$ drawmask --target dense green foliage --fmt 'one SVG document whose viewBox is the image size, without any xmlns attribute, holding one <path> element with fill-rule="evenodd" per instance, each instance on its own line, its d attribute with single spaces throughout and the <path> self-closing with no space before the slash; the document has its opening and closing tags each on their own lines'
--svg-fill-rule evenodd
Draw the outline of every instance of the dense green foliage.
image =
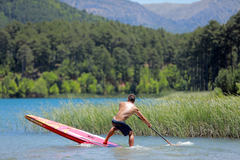
<svg viewBox="0 0 240 160">
<path fill-rule="evenodd" d="M 45 84 L 49 94 L 42 90 L 41 94 L 34 93 L 35 96 L 45 96 L 54 92 L 49 92 L 50 87 L 56 83 L 60 93 L 96 93 L 100 94 L 127 93 L 133 92 L 136 93 L 157 93 L 163 89 L 169 88 L 167 77 L 170 82 L 172 89 L 176 81 L 176 73 L 171 73 L 177 70 L 175 65 L 169 64 L 173 62 L 172 57 L 170 57 L 161 50 L 164 48 L 169 48 L 177 45 L 168 44 L 166 40 L 172 41 L 176 41 L 174 35 L 163 30 L 164 29 L 155 30 L 141 27 L 134 27 L 117 22 L 109 21 L 111 22 L 82 23 L 75 21 L 71 23 L 63 20 L 56 20 L 52 22 L 44 22 L 33 24 L 29 22 L 25 25 L 16 21 L 7 25 L 4 29 L 0 29 L 1 33 L 1 40 L 5 45 L 1 45 L 1 78 L 13 73 L 18 73 L 21 77 L 37 80 L 40 76 L 44 79 L 37 83 Z M 140 82 L 151 86 L 148 92 L 148 87 L 140 86 L 136 89 L 141 80 L 145 80 Z M 165 74 L 160 73 L 160 68 L 165 65 L 169 65 L 162 69 Z M 14 74 L 10 79 L 15 79 Z M 33 96 L 31 91 L 28 96 Z M 163 56 L 166 59 L 164 64 Z M 154 86 L 160 86 L 158 89 Z M 41 85 L 34 85 L 36 87 Z M 145 87 L 145 89 L 140 88 Z"/>
<path fill-rule="evenodd" d="M 214 86 L 221 87 L 224 92 L 235 93 L 237 92 L 235 83 L 240 81 L 239 76 L 238 66 L 240 58 L 240 10 L 236 15 L 232 16 L 230 20 L 225 24 L 220 25 L 217 21 L 210 21 L 208 25 L 202 28 L 199 28 L 190 34 L 184 34 L 185 38 L 185 43 L 186 44 L 182 43 L 184 51 L 178 55 L 180 60 L 177 63 L 178 69 L 183 70 L 187 75 L 183 77 L 188 83 L 188 89 L 195 90 L 206 90 L 213 89 Z M 217 78 L 218 74 L 220 76 Z M 220 72 L 218 71 L 223 70 Z"/>
<path fill-rule="evenodd" d="M 163 135 L 185 137 L 219 137 L 240 138 L 240 110 L 239 112 L 240 98 L 237 96 L 217 96 L 209 91 L 204 93 L 193 93 L 187 94 L 181 93 L 158 99 L 151 100 L 147 99 L 142 99 L 141 102 L 137 101 L 135 103 L 143 114 L 149 121 L 155 129 Z M 87 101 L 84 103 L 75 103 L 71 102 L 60 107 L 52 109 L 45 107 L 41 112 L 35 113 L 31 111 L 25 111 L 24 113 L 42 116 L 49 119 L 96 134 L 107 134 L 111 126 L 111 119 L 118 112 L 118 108 L 116 105 L 116 101 L 111 101 L 104 103 L 98 103 Z M 150 129 L 140 120 L 136 116 L 132 116 L 125 122 L 130 125 L 133 130 L 135 135 L 155 135 L 155 133 Z M 22 120 L 23 127 L 28 131 L 38 131 L 43 129 L 24 119 L 24 115 L 18 113 L 18 115 Z M 115 132 L 120 134 L 120 132 Z"/>
<path fill-rule="evenodd" d="M 222 88 L 223 92 L 237 93 L 238 89 L 236 85 L 240 80 L 238 77 L 239 49 L 240 31 L 240 11 L 225 24 L 221 25 L 215 21 L 210 21 L 208 25 L 193 32 L 180 35 L 169 33 L 162 29 L 156 30 L 139 26 L 132 26 L 113 21 L 88 23 L 76 21 L 70 22 L 63 20 L 55 20 L 51 22 L 46 21 L 38 23 L 33 23 L 29 22 L 25 25 L 16 21 L 8 24 L 4 29 L 0 29 L 0 77 L 3 79 L 1 92 L 3 97 L 33 97 L 38 96 L 43 97 L 49 95 L 63 93 L 67 94 L 72 93 L 111 94 L 118 93 L 124 94 L 130 93 L 141 94 L 158 93 L 164 90 L 174 89 L 179 90 L 204 91 L 211 90 L 216 86 Z M 236 70 L 235 79 L 231 81 L 231 89 L 227 89 L 223 88 L 225 82 L 219 77 L 216 82 L 217 75 L 221 69 L 226 69 L 232 73 Z M 25 77 L 28 81 L 33 80 L 31 86 L 27 86 L 22 82 Z M 233 76 L 229 73 L 226 77 Z M 226 72 L 221 72 L 221 76 Z"/>
<path fill-rule="evenodd" d="M 30 21 L 30 22 L 34 23 L 44 21 L 52 21 L 58 19 L 62 19 L 66 20 L 71 21 L 77 20 L 81 22 L 85 21 L 92 22 L 100 20 L 102 20 L 106 21 L 106 19 L 100 16 L 95 16 L 91 14 L 87 14 L 85 10 L 81 11 L 64 3 L 59 1 L 60 0 L 1 0 L 0 3 L 0 27 L 4 27 L 7 23 L 12 22 L 15 20 L 19 21 L 25 24 L 26 23 Z"/>
</svg>

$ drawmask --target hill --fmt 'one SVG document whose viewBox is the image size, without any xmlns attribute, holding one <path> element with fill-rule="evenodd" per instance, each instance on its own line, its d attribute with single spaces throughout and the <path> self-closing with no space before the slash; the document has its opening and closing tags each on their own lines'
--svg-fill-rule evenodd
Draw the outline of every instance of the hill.
<svg viewBox="0 0 240 160">
<path fill-rule="evenodd" d="M 92 13 L 95 15 L 100 15 L 106 18 L 120 21 L 120 22 L 132 25 L 141 25 L 154 28 L 156 29 L 162 27 L 166 30 L 171 32 L 176 33 L 190 32 L 194 30 L 199 26 L 203 26 L 207 25 L 210 20 L 216 20 L 221 23 L 226 23 L 229 18 L 237 12 L 240 8 L 240 0 L 205 0 L 197 2 L 190 4 L 173 4 L 169 3 L 157 4 L 147 4 L 141 5 L 135 2 L 132 2 L 128 0 L 59 0 L 66 3 L 81 10 L 85 8 L 88 13 Z"/>
<path fill-rule="evenodd" d="M 211 20 L 216 20 L 220 23 L 226 23 L 232 15 L 234 15 L 239 9 L 240 11 L 240 1 L 238 0 L 204 0 L 190 4 L 175 4 L 171 3 L 151 4 L 143 4 L 143 6 L 159 15 L 164 17 L 168 19 L 174 20 L 181 29 L 181 30 L 188 31 L 192 31 L 198 27 L 199 26 L 204 26 Z M 163 26 L 166 27 L 168 26 Z"/>
<path fill-rule="evenodd" d="M 0 3 L 0 27 L 4 27 L 7 23 L 12 22 L 15 20 L 19 21 L 23 23 L 27 23 L 29 21 L 34 22 L 32 23 L 39 22 L 44 20 L 48 21 L 52 21 L 56 19 L 62 19 L 70 21 L 78 20 L 79 21 L 93 21 L 102 20 L 107 21 L 106 19 L 100 16 L 95 16 L 91 14 L 88 14 L 85 10 L 81 11 L 66 4 L 57 0 L 40 0 L 42 1 L 36 0 L 1 0 Z"/>
<path fill-rule="evenodd" d="M 91 13 L 95 15 L 100 15 L 106 18 L 113 20 L 117 20 L 121 22 L 122 23 L 133 25 L 142 25 L 147 27 L 158 28 L 159 28 L 160 24 L 173 24 L 173 21 L 169 20 L 162 16 L 160 16 L 150 11 L 138 3 L 129 1 L 130 0 L 59 0 L 66 3 L 81 10 L 85 9 L 88 13 Z"/>
</svg>

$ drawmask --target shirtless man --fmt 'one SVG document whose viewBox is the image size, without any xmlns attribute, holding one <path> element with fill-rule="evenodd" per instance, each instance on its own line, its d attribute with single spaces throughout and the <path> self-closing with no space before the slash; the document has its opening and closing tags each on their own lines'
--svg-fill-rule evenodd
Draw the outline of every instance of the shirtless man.
<svg viewBox="0 0 240 160">
<path fill-rule="evenodd" d="M 134 137 L 132 129 L 127 125 L 124 121 L 128 119 L 131 115 L 136 114 L 147 124 L 149 128 L 151 128 L 151 124 L 148 121 L 141 113 L 138 108 L 134 105 L 135 99 L 136 98 L 135 95 L 131 94 L 128 97 L 128 98 L 127 102 L 121 102 L 119 105 L 119 111 L 116 116 L 113 117 L 112 122 L 113 127 L 110 130 L 103 144 L 107 144 L 109 138 L 114 134 L 116 130 L 120 130 L 124 136 L 130 135 L 129 136 L 129 145 L 130 147 L 134 145 Z"/>
</svg>

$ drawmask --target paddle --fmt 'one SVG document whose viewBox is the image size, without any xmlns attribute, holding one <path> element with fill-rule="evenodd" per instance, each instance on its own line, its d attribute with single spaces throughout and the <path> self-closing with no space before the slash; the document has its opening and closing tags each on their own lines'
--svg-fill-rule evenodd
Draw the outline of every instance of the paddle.
<svg viewBox="0 0 240 160">
<path fill-rule="evenodd" d="M 162 138 L 168 143 L 171 145 L 173 145 L 159 133 L 154 129 L 151 127 L 150 128 Z M 136 113 L 135 115 L 141 120 L 142 120 Z"/>
</svg>

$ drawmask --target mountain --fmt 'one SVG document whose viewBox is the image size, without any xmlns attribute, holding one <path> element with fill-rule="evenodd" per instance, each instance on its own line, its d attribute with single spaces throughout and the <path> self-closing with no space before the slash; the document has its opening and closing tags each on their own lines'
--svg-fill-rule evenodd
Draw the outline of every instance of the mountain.
<svg viewBox="0 0 240 160">
<path fill-rule="evenodd" d="M 0 27 L 4 27 L 7 23 L 12 22 L 15 20 L 19 21 L 23 23 L 27 23 L 29 21 L 33 22 L 33 23 L 42 21 L 46 20 L 47 21 L 52 21 L 56 19 L 62 19 L 70 21 L 78 20 L 79 21 L 87 21 L 92 22 L 100 20 L 106 21 L 108 20 L 100 16 L 95 16 L 91 14 L 86 13 L 86 11 L 81 11 L 66 4 L 57 0 L 10 0 L 12 1 L 6 0 L 0 0 Z"/>
<path fill-rule="evenodd" d="M 119 22 L 132 25 L 142 25 L 147 27 L 158 28 L 160 23 L 161 24 L 166 24 L 164 23 L 170 24 L 175 23 L 171 20 L 168 20 L 168 19 L 162 16 L 160 16 L 151 11 L 150 11 L 138 3 L 129 1 L 130 0 L 59 0 L 66 3 L 81 10 L 85 9 L 88 13 L 91 13 L 95 15 L 100 15 L 108 19 L 121 21 Z"/>
<path fill-rule="evenodd" d="M 0 27 L 4 27 L 6 24 L 15 20 L 25 23 L 29 21 L 36 23 L 44 20 L 48 21 L 52 21 L 56 19 L 62 19 L 70 21 L 75 21 L 73 20 L 92 22 L 99 21 L 117 20 L 122 23 L 133 25 L 142 25 L 146 27 L 154 28 L 156 29 L 162 27 L 166 30 L 175 33 L 191 32 L 199 26 L 205 26 L 211 19 L 216 20 L 221 23 L 226 23 L 228 19 L 240 9 L 240 0 L 204 0 L 190 4 L 173 4 L 169 3 L 157 4 L 145 4 L 141 5 L 138 3 L 127 0 L 0 0 Z"/>
<path fill-rule="evenodd" d="M 211 20 L 216 20 L 220 23 L 226 23 L 232 15 L 233 15 L 238 11 L 240 10 L 240 1 L 238 0 L 204 0 L 190 4 L 175 4 L 171 3 L 151 4 L 143 4 L 143 6 L 151 11 L 155 12 L 155 13 L 168 19 L 170 19 L 176 22 L 176 23 L 182 30 L 187 31 L 192 31 L 198 27 L 199 26 L 204 26 Z"/>
<path fill-rule="evenodd" d="M 132 2 L 128 0 L 59 0 L 66 3 L 81 10 L 84 9 L 89 13 L 93 13 L 95 15 L 100 15 L 106 18 L 120 21 L 120 22 L 132 25 L 141 25 L 154 28 L 158 28 L 162 27 L 168 31 L 176 33 L 190 32 L 194 30 L 199 26 L 205 26 L 211 19 L 216 20 L 221 23 L 226 23 L 229 18 L 237 12 L 240 8 L 240 0 L 205 0 L 197 2 L 190 4 L 173 4 L 169 3 L 155 4 L 145 4 L 141 5 L 135 2 Z"/>
</svg>

